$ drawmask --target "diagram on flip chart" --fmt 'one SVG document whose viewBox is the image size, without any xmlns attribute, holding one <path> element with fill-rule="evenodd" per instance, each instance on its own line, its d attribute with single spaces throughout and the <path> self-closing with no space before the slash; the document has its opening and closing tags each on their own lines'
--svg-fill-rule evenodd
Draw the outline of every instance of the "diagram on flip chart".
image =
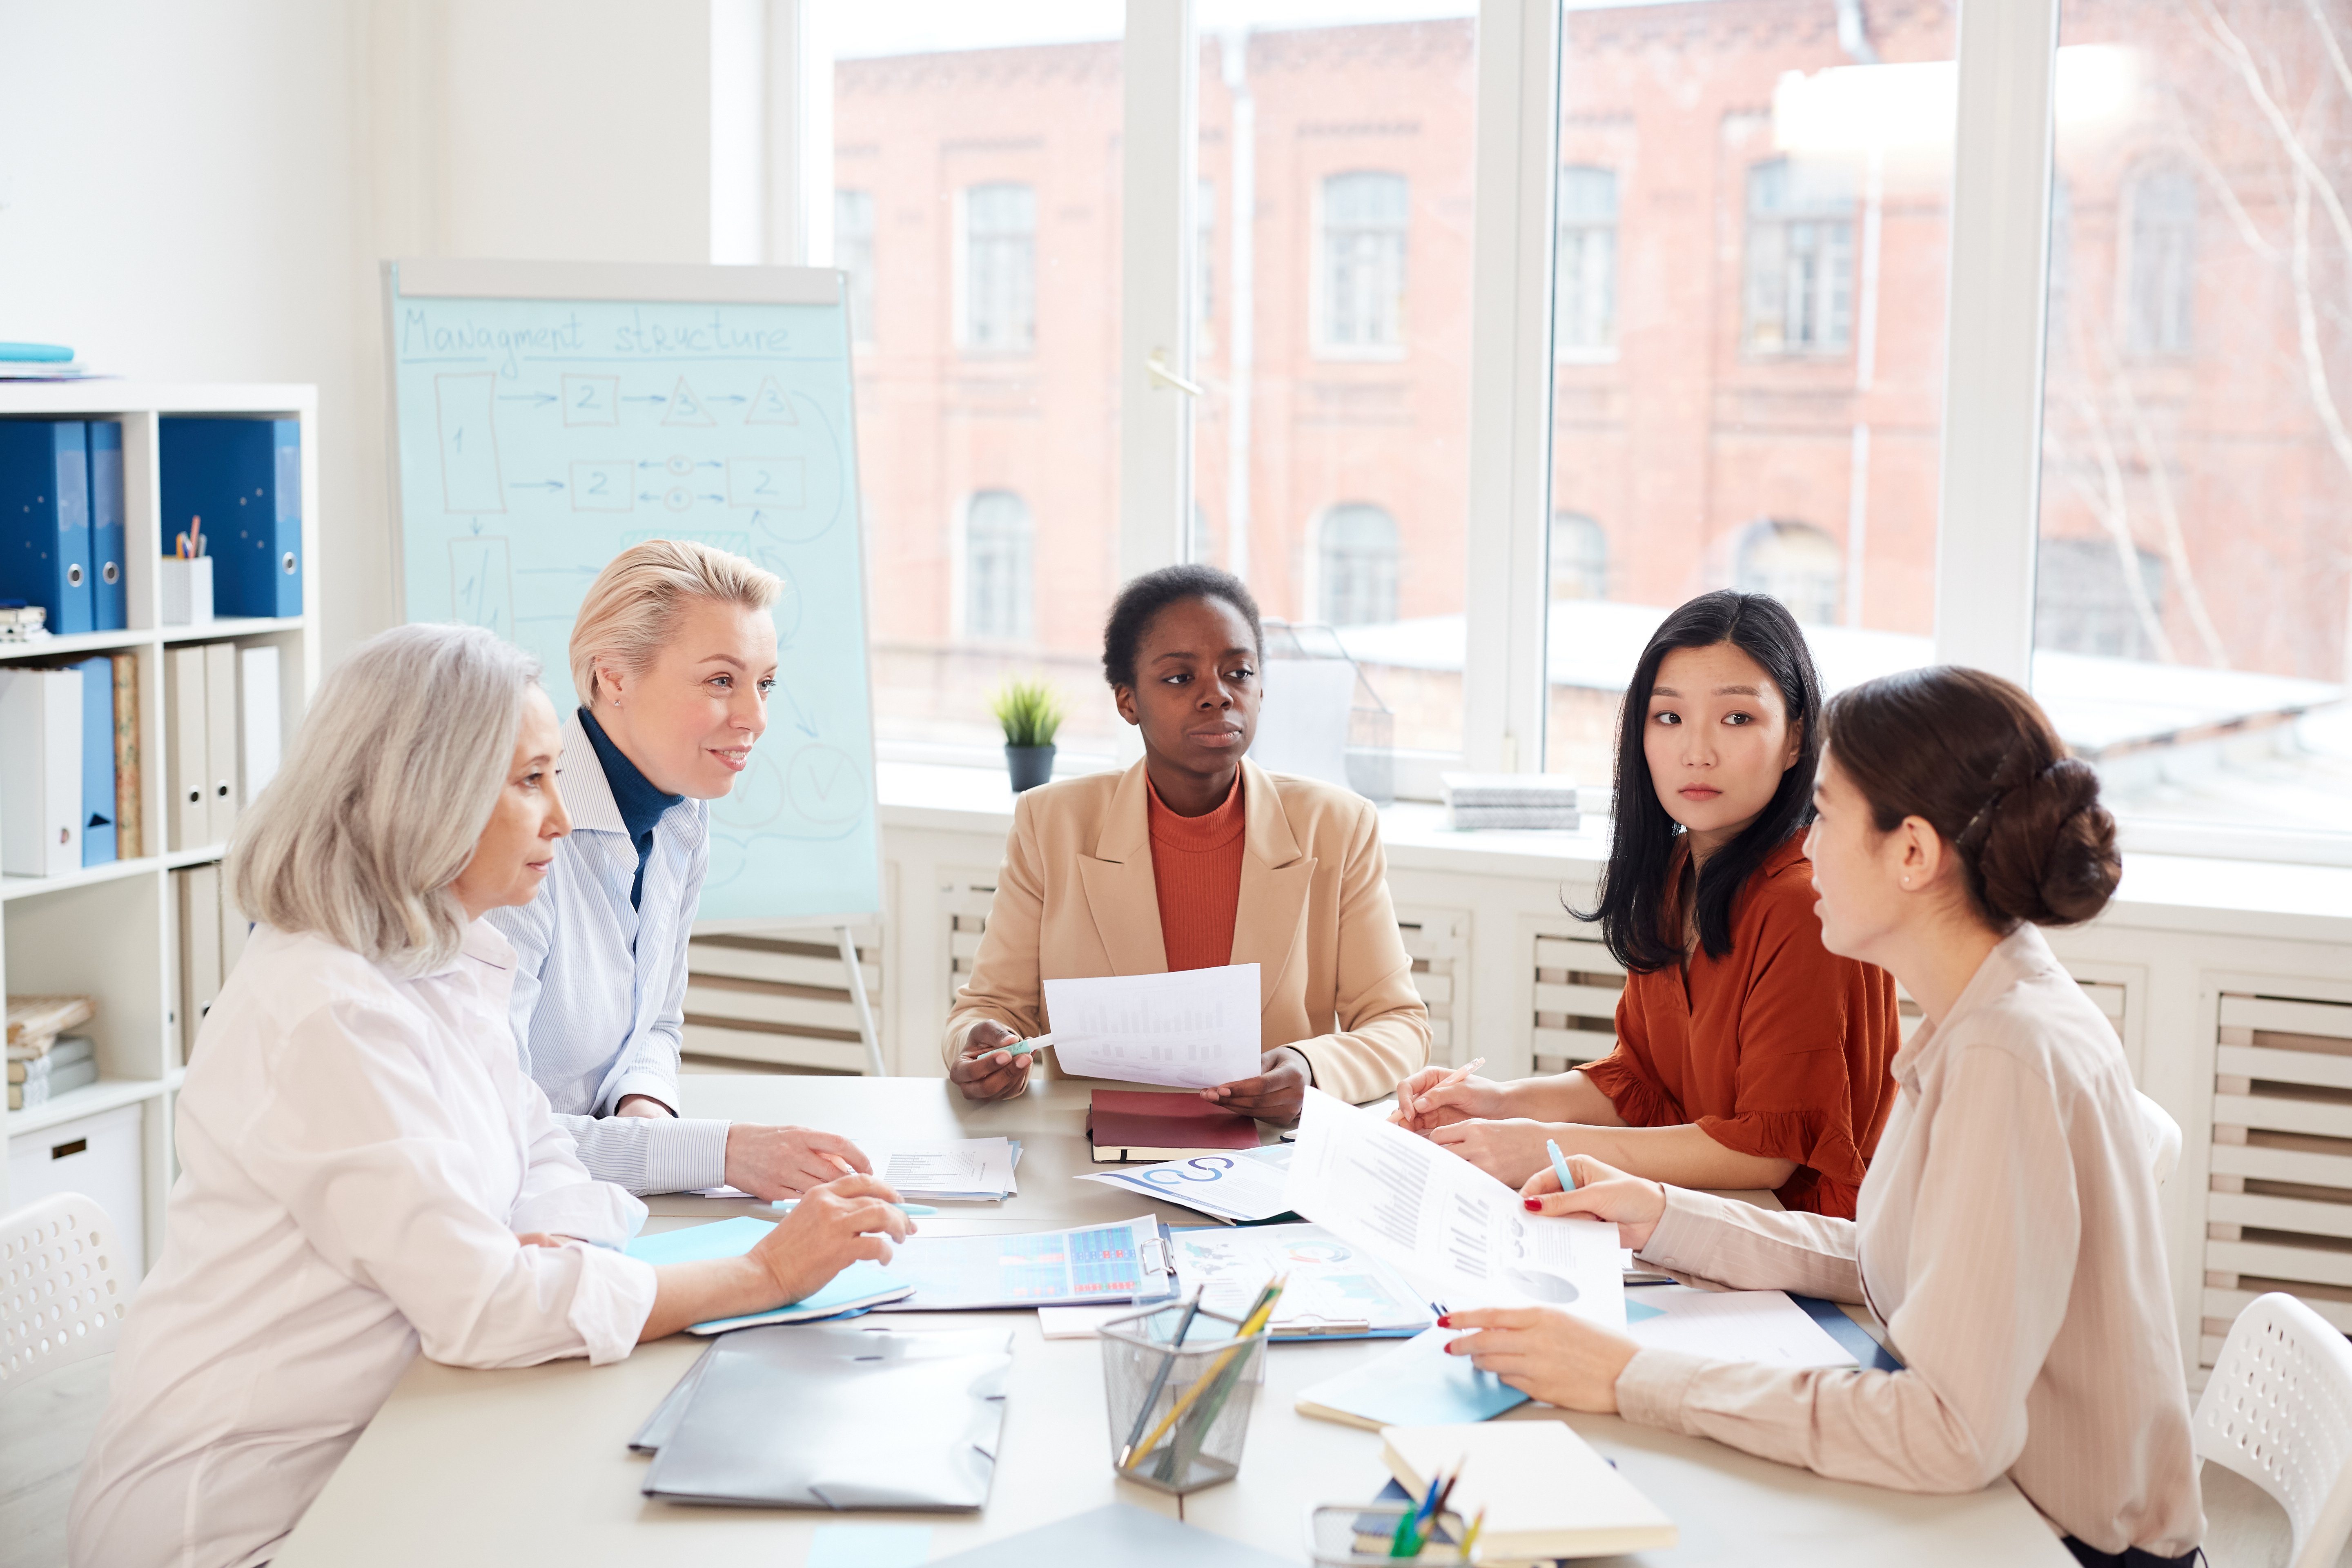
<svg viewBox="0 0 2352 1568">
<path fill-rule="evenodd" d="M 711 287 L 698 275 L 753 269 L 545 268 L 543 292 L 525 264 L 404 263 L 387 268 L 388 325 L 398 437 L 399 515 L 405 618 L 486 626 L 534 653 L 560 711 L 572 707 L 567 641 L 580 600 L 605 562 L 646 538 L 691 539 L 748 557 L 784 583 L 773 611 L 780 662 L 765 733 L 731 795 L 713 804 L 707 919 L 783 919 L 879 912 L 880 892 L 846 320 L 835 273 L 759 268 L 786 297 L 692 303 L 619 302 L 624 289 L 589 284 L 682 281 L 688 295 Z"/>
</svg>

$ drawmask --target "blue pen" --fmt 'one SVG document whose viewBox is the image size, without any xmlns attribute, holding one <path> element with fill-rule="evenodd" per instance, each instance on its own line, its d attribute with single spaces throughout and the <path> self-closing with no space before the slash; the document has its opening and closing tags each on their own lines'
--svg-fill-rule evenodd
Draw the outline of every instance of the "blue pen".
<svg viewBox="0 0 2352 1568">
<path fill-rule="evenodd" d="M 898 1203 L 891 1205 L 911 1215 L 937 1215 L 940 1211 L 935 1207 L 913 1204 Z M 788 1211 L 797 1206 L 798 1200 L 776 1200 L 771 1205 L 773 1208 Z"/>
<path fill-rule="evenodd" d="M 1547 1139 L 1546 1147 L 1554 1172 L 1560 1184 L 1560 1190 L 1565 1193 L 1576 1190 L 1577 1183 L 1556 1142 Z"/>
</svg>

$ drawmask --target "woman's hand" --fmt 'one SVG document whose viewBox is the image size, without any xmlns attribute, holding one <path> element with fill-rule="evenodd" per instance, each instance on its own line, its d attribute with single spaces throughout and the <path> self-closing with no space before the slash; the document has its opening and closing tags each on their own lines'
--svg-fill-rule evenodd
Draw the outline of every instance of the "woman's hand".
<svg viewBox="0 0 2352 1568">
<path fill-rule="evenodd" d="M 949 1076 L 968 1100 L 990 1100 L 1014 1098 L 1025 1091 L 1034 1052 L 1014 1057 L 1008 1048 L 1020 1043 L 1021 1037 L 995 1020 L 981 1020 L 968 1032 L 961 1055 L 950 1066 Z"/>
<path fill-rule="evenodd" d="M 1640 1348 L 1631 1338 L 1593 1325 L 1556 1308 L 1496 1308 L 1452 1312 L 1438 1319 L 1439 1327 L 1474 1330 L 1448 1342 L 1445 1353 L 1469 1356 L 1479 1370 L 1493 1373 L 1507 1384 L 1546 1404 L 1576 1411 L 1612 1414 L 1617 1410 L 1615 1382 Z"/>
<path fill-rule="evenodd" d="M 1475 1076 L 1449 1084 L 1444 1083 L 1450 1068 L 1432 1067 L 1418 1070 L 1398 1086 L 1396 1109 L 1391 1120 L 1412 1131 L 1426 1134 L 1436 1128 L 1472 1119 L 1493 1119 L 1506 1114 L 1507 1092 L 1503 1085 Z"/>
<path fill-rule="evenodd" d="M 762 1200 L 798 1196 L 806 1190 L 850 1173 L 871 1173 L 871 1163 L 853 1142 L 840 1135 L 793 1126 L 733 1125 L 729 1128 L 726 1140 L 725 1177 L 727 1184 Z"/>
<path fill-rule="evenodd" d="M 1312 1071 L 1307 1057 L 1294 1047 L 1286 1046 L 1263 1053 L 1260 1076 L 1201 1089 L 1200 1095 L 1238 1113 L 1285 1126 L 1297 1122 L 1302 1111 L 1305 1089 L 1312 1083 Z"/>
<path fill-rule="evenodd" d="M 800 1300 L 822 1288 L 853 1262 L 861 1258 L 887 1264 L 892 1255 L 892 1244 L 915 1232 L 914 1223 L 897 1204 L 896 1191 L 871 1175 L 845 1176 L 809 1189 L 792 1211 L 753 1247 L 749 1257 L 764 1268 L 777 1293 L 772 1306 Z"/>
<path fill-rule="evenodd" d="M 1561 1129 L 1525 1118 L 1496 1121 L 1466 1120 L 1436 1126 L 1428 1134 L 1431 1141 L 1460 1156 L 1507 1185 L 1517 1186 L 1549 1160 L 1544 1142 L 1559 1134 Z"/>
<path fill-rule="evenodd" d="M 1618 1225 L 1620 1245 L 1638 1253 L 1648 1245 L 1665 1206 L 1665 1188 L 1661 1183 L 1634 1177 L 1586 1155 L 1567 1155 L 1566 1159 L 1578 1184 L 1575 1191 L 1564 1193 L 1548 1162 L 1519 1188 L 1529 1210 L 1554 1216 L 1589 1215 Z"/>
</svg>

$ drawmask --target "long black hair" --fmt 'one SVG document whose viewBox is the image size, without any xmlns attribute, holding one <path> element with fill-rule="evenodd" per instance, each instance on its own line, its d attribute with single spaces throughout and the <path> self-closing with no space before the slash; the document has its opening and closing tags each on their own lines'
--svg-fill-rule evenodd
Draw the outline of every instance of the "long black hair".
<svg viewBox="0 0 2352 1568">
<path fill-rule="evenodd" d="M 1576 918 L 1600 921 L 1608 950 L 1631 971 L 1660 970 L 1681 960 L 1680 921 L 1669 930 L 1669 914 L 1676 906 L 1669 882 L 1680 828 L 1661 804 L 1646 762 L 1644 741 L 1649 704 L 1663 659 L 1673 650 L 1732 644 L 1757 662 L 1780 689 L 1790 724 L 1799 727 L 1799 750 L 1766 807 L 1743 833 L 1706 860 L 1697 879 L 1696 907 L 1701 947 L 1717 959 L 1729 952 L 1732 907 L 1738 892 L 1769 855 L 1812 820 L 1811 798 L 1822 733 L 1820 680 L 1799 624 L 1782 604 L 1769 595 L 1719 589 L 1692 599 L 1669 615 L 1646 645 L 1623 699 L 1616 751 L 1613 833 L 1597 906 Z"/>
</svg>

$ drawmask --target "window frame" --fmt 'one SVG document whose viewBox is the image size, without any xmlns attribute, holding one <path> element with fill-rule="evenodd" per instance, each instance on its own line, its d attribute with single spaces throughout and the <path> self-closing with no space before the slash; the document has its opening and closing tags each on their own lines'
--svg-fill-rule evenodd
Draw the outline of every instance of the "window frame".
<svg viewBox="0 0 2352 1568">
<path fill-rule="evenodd" d="M 1396 363 L 1408 357 L 1410 332 L 1406 293 L 1410 287 L 1412 219 L 1412 179 L 1407 173 L 1386 169 L 1347 166 L 1315 174 L 1310 204 L 1311 261 L 1308 281 L 1308 328 L 1311 356 L 1318 361 L 1339 363 Z M 1330 184 L 1337 180 L 1362 175 L 1394 180 L 1404 191 L 1404 212 L 1396 229 L 1397 296 L 1393 341 L 1375 342 L 1342 342 L 1332 336 L 1334 250 L 1328 205 Z"/>
<path fill-rule="evenodd" d="M 1038 221 L 1035 182 L 1024 179 L 991 178 L 957 186 L 954 196 L 951 270 L 954 351 L 961 357 L 983 360 L 1016 360 L 1034 358 L 1038 353 L 1039 321 L 1037 276 Z M 1028 317 L 1025 341 L 1018 344 L 987 343 L 975 341 L 974 332 L 971 212 L 971 197 L 977 191 L 1025 190 L 1030 197 L 1028 244 Z"/>
</svg>

